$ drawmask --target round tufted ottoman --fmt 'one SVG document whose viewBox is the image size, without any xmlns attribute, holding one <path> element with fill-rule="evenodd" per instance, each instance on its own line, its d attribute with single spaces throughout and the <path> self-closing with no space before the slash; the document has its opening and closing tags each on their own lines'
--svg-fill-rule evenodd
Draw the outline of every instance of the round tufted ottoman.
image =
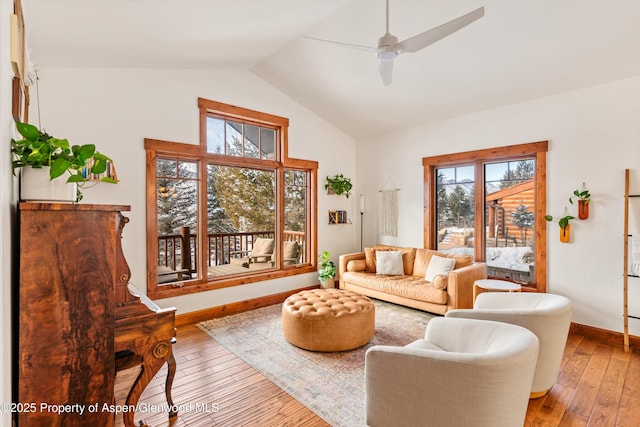
<svg viewBox="0 0 640 427">
<path fill-rule="evenodd" d="M 291 344 L 301 348 L 314 351 L 331 352 L 348 350 L 357 348 L 369 342 L 374 333 L 375 325 L 375 306 L 369 298 L 351 291 L 336 289 L 314 289 L 300 292 L 290 296 L 284 301 L 282 309 L 282 328 L 284 336 Z"/>
</svg>

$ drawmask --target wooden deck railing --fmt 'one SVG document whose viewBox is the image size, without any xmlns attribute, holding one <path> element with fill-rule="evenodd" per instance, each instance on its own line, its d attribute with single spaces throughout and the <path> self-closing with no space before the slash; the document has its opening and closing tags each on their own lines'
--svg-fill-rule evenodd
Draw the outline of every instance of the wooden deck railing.
<svg viewBox="0 0 640 427">
<path fill-rule="evenodd" d="M 189 227 L 181 227 L 180 234 L 158 236 L 158 265 L 166 266 L 174 270 L 186 269 L 191 273 L 197 272 L 198 247 L 196 234 L 192 234 Z M 208 254 L 207 258 L 209 266 L 229 264 L 233 253 L 246 252 L 251 250 L 254 241 L 258 238 L 274 238 L 274 231 L 257 231 L 255 232 L 220 233 L 208 234 Z M 306 262 L 305 239 L 305 232 L 285 231 L 284 236 L 285 241 L 297 241 L 301 248 L 301 262 Z"/>
</svg>

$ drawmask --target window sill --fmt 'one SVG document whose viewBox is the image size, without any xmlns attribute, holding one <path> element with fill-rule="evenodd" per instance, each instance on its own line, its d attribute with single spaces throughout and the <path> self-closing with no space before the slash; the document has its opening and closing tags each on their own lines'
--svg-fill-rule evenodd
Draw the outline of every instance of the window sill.
<svg viewBox="0 0 640 427">
<path fill-rule="evenodd" d="M 160 285 L 148 290 L 148 296 L 152 299 L 160 299 L 192 294 L 193 293 L 202 292 L 258 282 L 309 273 L 317 270 L 316 266 L 306 265 L 299 266 L 288 266 L 278 270 L 270 270 L 249 275 L 231 277 L 225 278 L 218 278 L 214 280 L 196 280 L 185 283 L 178 282 L 174 284 Z"/>
</svg>

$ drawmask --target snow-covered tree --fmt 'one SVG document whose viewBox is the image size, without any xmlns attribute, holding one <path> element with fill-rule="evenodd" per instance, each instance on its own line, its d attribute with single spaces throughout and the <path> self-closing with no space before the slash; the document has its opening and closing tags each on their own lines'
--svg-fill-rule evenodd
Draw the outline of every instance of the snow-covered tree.
<svg viewBox="0 0 640 427">
<path fill-rule="evenodd" d="M 448 198 L 448 204 L 455 226 L 462 227 L 467 227 L 472 221 L 474 211 L 473 208 L 473 193 L 468 196 L 461 185 L 456 185 L 454 189 Z"/>
<path fill-rule="evenodd" d="M 533 227 L 535 217 L 534 213 L 529 210 L 529 206 L 524 205 L 522 199 L 521 200 L 519 206 L 515 210 L 510 213 L 511 217 L 511 223 L 517 226 L 520 230 L 521 236 L 521 240 L 525 246 L 527 237 L 527 230 Z"/>
</svg>

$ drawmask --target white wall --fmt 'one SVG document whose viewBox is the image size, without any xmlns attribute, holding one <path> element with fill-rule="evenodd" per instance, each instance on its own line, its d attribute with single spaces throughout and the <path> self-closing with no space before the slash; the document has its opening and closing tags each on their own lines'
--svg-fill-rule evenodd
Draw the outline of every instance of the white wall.
<svg viewBox="0 0 640 427">
<path fill-rule="evenodd" d="M 59 68 L 42 68 L 39 72 L 41 126 L 54 136 L 68 139 L 73 144 L 95 143 L 98 149 L 114 159 L 120 183 L 116 185 L 102 184 L 84 191 L 83 203 L 122 204 L 131 206 L 130 221 L 124 231 L 123 248 L 132 272 L 132 282 L 142 290 L 146 289 L 145 164 L 144 137 L 195 144 L 199 142 L 199 112 L 196 98 L 201 97 L 289 118 L 289 157 L 319 161 L 319 180 L 323 181 L 325 176 L 342 173 L 355 179 L 355 141 L 247 71 L 235 70 L 208 71 L 196 70 L 99 69 Z M 176 306 L 179 314 L 319 283 L 316 273 L 309 274 L 157 301 L 162 306 Z M 328 209 L 346 209 L 351 212 L 355 207 L 355 199 L 340 198 L 319 192 L 319 214 L 318 249 L 330 251 L 335 262 L 339 254 L 359 248 L 355 226 L 328 226 L 326 217 Z M 31 110 L 32 123 L 37 124 L 37 111 L 33 102 Z"/>
<path fill-rule="evenodd" d="M 568 204 L 568 198 L 585 180 L 592 195 L 589 220 L 572 220 L 572 241 L 568 244 L 559 243 L 557 223 L 547 225 L 548 291 L 569 296 L 576 305 L 573 321 L 613 331 L 622 331 L 622 281 L 624 168 L 630 168 L 635 179 L 632 191 L 640 192 L 640 77 L 639 77 L 473 114 L 445 121 L 405 129 L 357 142 L 357 179 L 368 198 L 377 201 L 369 205 L 366 221 L 365 242 L 371 244 L 381 242 L 414 246 L 423 246 L 423 180 L 422 157 L 545 140 L 550 141 L 547 159 L 547 209 L 549 214 L 559 216 L 566 205 L 575 212 L 575 206 Z M 382 239 L 379 232 L 379 191 L 389 181 L 400 190 L 399 237 Z M 636 289 L 632 294 L 632 312 L 640 316 L 640 279 L 629 279 Z M 630 320 L 631 334 L 640 335 L 640 320 Z M 640 215 L 635 215 L 632 225 L 640 231 Z"/>
<path fill-rule="evenodd" d="M 9 17 L 13 10 L 13 2 L 9 0 L 0 0 L 0 61 L 0 126 L 0 144 L 3 148 L 0 152 L 0 267 L 0 302 L 1 306 L 0 315 L 0 342 L 2 346 L 0 353 L 0 403 L 11 402 L 11 293 L 12 267 L 13 263 L 11 250 L 13 230 L 12 221 L 15 217 L 16 210 L 14 193 L 15 181 L 12 176 L 10 142 L 12 134 L 11 93 L 13 72 L 10 65 L 9 42 Z M 11 425 L 11 415 L 9 411 L 1 411 L 0 416 L 0 425 Z"/>
</svg>

